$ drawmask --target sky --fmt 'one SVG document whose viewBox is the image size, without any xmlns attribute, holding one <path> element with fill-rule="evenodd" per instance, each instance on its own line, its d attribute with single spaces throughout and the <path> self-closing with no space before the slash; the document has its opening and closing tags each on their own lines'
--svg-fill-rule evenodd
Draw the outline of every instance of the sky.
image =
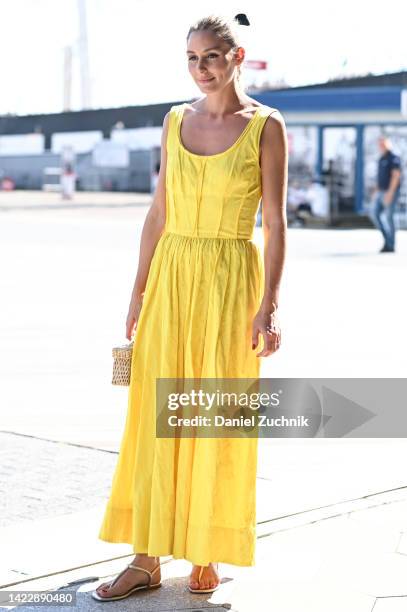
<svg viewBox="0 0 407 612">
<path fill-rule="evenodd" d="M 280 0 L 275 3 L 255 0 L 245 3 L 222 0 L 201 3 L 184 0 L 172 3 L 147 0 L 86 0 L 91 96 L 91 109 L 187 100 L 201 94 L 188 72 L 186 56 L 186 33 L 196 19 L 211 13 L 220 13 L 230 17 L 245 11 L 251 23 L 250 27 L 240 26 L 247 59 L 268 61 L 267 71 L 245 70 L 245 84 L 282 81 L 292 86 L 325 81 L 340 75 L 392 72 L 407 69 L 407 46 L 406 39 L 407 3 L 394 0 L 387 7 L 383 0 L 342 0 L 338 2 Z M 2 23 L 0 42 L 0 71 L 1 81 L 0 114 L 11 113 L 20 115 L 63 111 L 64 49 L 69 44 L 73 49 L 72 99 L 71 110 L 82 109 L 78 47 L 78 0 L 0 0 L 0 16 Z"/>
</svg>

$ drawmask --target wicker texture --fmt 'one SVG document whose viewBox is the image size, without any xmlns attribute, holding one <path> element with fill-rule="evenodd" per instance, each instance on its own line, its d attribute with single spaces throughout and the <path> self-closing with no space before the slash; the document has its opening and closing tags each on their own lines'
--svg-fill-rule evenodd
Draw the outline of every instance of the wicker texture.
<svg viewBox="0 0 407 612">
<path fill-rule="evenodd" d="M 112 384 L 115 385 L 129 386 L 130 382 L 132 354 L 134 339 L 128 344 L 112 348 L 113 362 L 113 369 Z"/>
</svg>

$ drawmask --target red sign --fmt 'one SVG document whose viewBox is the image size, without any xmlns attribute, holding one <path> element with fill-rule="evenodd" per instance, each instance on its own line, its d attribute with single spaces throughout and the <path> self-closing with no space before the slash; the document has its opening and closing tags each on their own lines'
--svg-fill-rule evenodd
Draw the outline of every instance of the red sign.
<svg viewBox="0 0 407 612">
<path fill-rule="evenodd" d="M 259 70 L 263 70 L 267 69 L 267 62 L 262 60 L 248 60 L 244 62 L 245 67 L 252 69 Z"/>
</svg>

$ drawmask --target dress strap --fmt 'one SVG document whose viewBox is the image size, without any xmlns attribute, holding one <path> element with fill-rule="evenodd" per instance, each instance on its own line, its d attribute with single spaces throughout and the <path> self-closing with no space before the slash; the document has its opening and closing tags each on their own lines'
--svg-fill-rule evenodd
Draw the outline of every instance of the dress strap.
<svg viewBox="0 0 407 612">
<path fill-rule="evenodd" d="M 173 105 L 170 109 L 168 130 L 167 139 L 167 152 L 173 149 L 176 145 L 176 139 L 177 135 L 178 125 L 180 119 L 182 107 L 184 105 Z"/>
<path fill-rule="evenodd" d="M 261 106 L 258 111 L 256 118 L 256 122 L 251 131 L 251 140 L 252 148 L 255 150 L 257 159 L 259 158 L 260 152 L 260 144 L 262 132 L 265 124 L 269 116 L 277 112 L 279 112 L 277 108 L 274 108 L 266 106 Z"/>
</svg>

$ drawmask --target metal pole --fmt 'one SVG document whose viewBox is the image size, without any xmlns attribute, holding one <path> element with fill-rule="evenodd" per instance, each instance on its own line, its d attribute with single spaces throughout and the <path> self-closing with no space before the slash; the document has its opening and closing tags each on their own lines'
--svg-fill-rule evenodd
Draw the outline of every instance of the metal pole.
<svg viewBox="0 0 407 612">
<path fill-rule="evenodd" d="M 63 102 L 63 111 L 71 111 L 71 96 L 72 74 L 72 46 L 66 46 L 64 52 L 64 79 Z"/>
<path fill-rule="evenodd" d="M 86 0 L 78 0 L 79 22 L 79 53 L 80 63 L 81 83 L 82 109 L 91 108 L 90 72 L 89 65 L 87 30 L 86 7 Z"/>
</svg>

